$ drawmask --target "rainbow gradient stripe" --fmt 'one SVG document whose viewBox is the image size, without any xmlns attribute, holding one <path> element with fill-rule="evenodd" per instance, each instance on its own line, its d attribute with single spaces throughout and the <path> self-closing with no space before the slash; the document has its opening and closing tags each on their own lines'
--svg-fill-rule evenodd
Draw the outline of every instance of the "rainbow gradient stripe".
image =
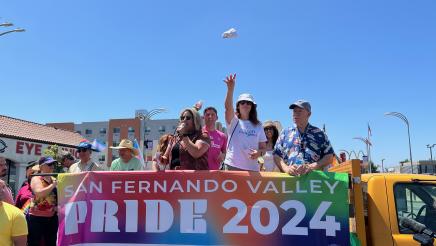
<svg viewBox="0 0 436 246">
<path fill-rule="evenodd" d="M 348 182 L 348 174 L 332 173 L 316 171 L 300 177 L 293 177 L 286 174 L 278 173 L 203 171 L 176 171 L 154 172 L 142 171 L 140 172 L 92 172 L 76 174 L 60 174 L 58 187 L 59 220 L 58 245 L 179 245 L 306 245 L 349 245 Z M 173 223 L 167 231 L 160 233 L 146 232 L 146 206 L 143 200 L 163 200 L 170 203 L 174 214 Z M 206 221 L 206 233 L 181 233 L 181 208 L 179 200 L 207 200 L 207 210 L 196 219 Z M 117 204 L 118 209 L 115 215 L 119 232 L 93 232 L 91 228 L 97 223 L 105 223 L 105 218 L 92 218 L 93 209 L 107 211 L 108 207 L 94 208 L 92 201 L 109 200 Z M 83 221 L 77 222 L 77 233 L 66 233 L 66 205 L 81 201 L 86 203 L 86 215 Z M 223 204 L 230 200 L 238 200 L 248 211 L 235 226 L 247 227 L 247 233 L 239 233 L 231 230 L 225 234 L 224 228 L 235 216 L 238 210 L 236 207 L 224 208 Z M 282 231 L 288 222 L 297 218 L 297 214 L 304 214 L 294 227 L 307 228 L 307 235 L 300 235 L 293 229 Z M 313 228 L 311 221 L 322 203 L 330 205 L 317 221 L 321 221 L 321 229 Z M 132 218 L 132 214 L 137 216 L 137 232 L 126 232 L 126 218 Z M 138 201 L 138 209 L 134 211 L 131 209 L 126 211 L 125 200 Z M 300 208 L 286 210 L 280 207 L 284 203 L 298 203 Z M 152 183 L 162 184 L 166 182 L 167 186 L 166 193 L 158 189 L 154 192 Z M 259 227 L 264 228 L 277 222 L 277 226 L 267 232 L 259 233 Z M 220 186 L 216 191 L 206 192 L 205 182 L 213 189 L 215 183 Z M 188 181 L 192 184 L 200 183 L 198 192 L 193 188 L 188 192 Z M 272 210 L 257 205 L 259 201 L 270 206 Z M 169 190 L 177 182 L 181 184 L 177 189 Z M 77 214 L 68 214 L 79 220 L 81 215 Z M 143 185 L 148 183 L 151 184 L 147 192 Z M 326 218 L 330 217 L 328 224 Z"/>
</svg>

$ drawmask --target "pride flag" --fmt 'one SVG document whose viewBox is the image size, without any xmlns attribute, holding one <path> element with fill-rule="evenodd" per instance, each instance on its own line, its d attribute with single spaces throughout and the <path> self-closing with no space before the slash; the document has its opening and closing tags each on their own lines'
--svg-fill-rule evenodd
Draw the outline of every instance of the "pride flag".
<svg viewBox="0 0 436 246">
<path fill-rule="evenodd" d="M 94 140 L 91 145 L 92 145 L 92 149 L 96 151 L 101 152 L 105 150 L 106 149 L 106 145 L 96 140 L 98 139 L 94 139 Z"/>
<path fill-rule="evenodd" d="M 133 143 L 133 147 L 138 150 L 138 155 L 135 157 L 139 159 L 142 165 L 144 170 L 146 169 L 143 153 L 137 140 L 138 139 L 134 139 Z"/>
</svg>

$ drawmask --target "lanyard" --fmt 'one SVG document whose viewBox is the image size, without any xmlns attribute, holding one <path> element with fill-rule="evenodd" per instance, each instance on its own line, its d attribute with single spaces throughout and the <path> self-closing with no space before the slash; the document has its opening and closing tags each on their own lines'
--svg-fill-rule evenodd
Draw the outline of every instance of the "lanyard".
<svg viewBox="0 0 436 246">
<path fill-rule="evenodd" d="M 306 137 L 309 126 L 309 124 L 307 124 L 303 133 L 299 133 L 301 132 L 299 130 L 297 126 L 297 129 L 299 134 L 298 137 L 300 141 L 299 140 L 300 144 L 300 151 L 303 152 L 303 156 L 305 151 L 306 145 Z"/>
</svg>

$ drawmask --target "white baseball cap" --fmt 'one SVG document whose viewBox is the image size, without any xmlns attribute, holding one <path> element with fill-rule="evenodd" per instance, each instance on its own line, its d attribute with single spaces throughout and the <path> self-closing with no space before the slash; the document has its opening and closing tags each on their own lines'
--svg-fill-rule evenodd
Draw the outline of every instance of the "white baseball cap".
<svg viewBox="0 0 436 246">
<path fill-rule="evenodd" d="M 237 100 L 237 104 L 238 103 L 241 101 L 247 101 L 251 102 L 256 105 L 256 101 L 255 103 L 253 96 L 252 95 L 247 93 L 244 93 L 240 95 L 239 96 Z"/>
</svg>

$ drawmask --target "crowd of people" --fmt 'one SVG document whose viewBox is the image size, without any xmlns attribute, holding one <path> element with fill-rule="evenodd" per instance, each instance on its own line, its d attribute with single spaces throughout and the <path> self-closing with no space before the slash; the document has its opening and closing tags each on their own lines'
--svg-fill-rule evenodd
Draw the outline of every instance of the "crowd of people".
<svg viewBox="0 0 436 246">
<path fill-rule="evenodd" d="M 279 131 L 279 127 L 272 121 L 261 122 L 258 118 L 256 101 L 252 95 L 245 93 L 238 96 L 235 105 L 233 101 L 237 75 L 233 74 L 224 79 L 227 89 L 225 97 L 225 120 L 227 132 L 223 133 L 216 128 L 218 113 L 216 108 L 208 107 L 203 110 L 203 116 L 199 115 L 201 107 L 187 108 L 181 111 L 179 124 L 174 133 L 161 136 L 152 165 L 153 171 L 174 170 L 206 170 L 283 172 L 294 176 L 303 175 L 314 170 L 323 170 L 333 162 L 334 151 L 325 133 L 308 122 L 312 112 L 310 103 L 304 100 L 298 100 L 288 106 L 293 113 L 293 126 Z M 41 157 L 38 161 L 30 162 L 26 170 L 27 179 L 23 184 L 14 201 L 6 183 L 0 179 L 0 241 L 10 245 L 56 245 L 56 233 L 58 228 L 56 187 L 58 182 L 53 176 L 44 174 L 53 173 L 57 161 L 51 157 Z M 65 172 L 76 173 L 91 171 L 106 171 L 106 167 L 92 161 L 93 145 L 88 142 L 81 142 L 77 147 L 79 160 L 75 161 L 71 153 L 63 153 L 60 160 Z M 110 148 L 118 150 L 119 158 L 112 161 L 108 171 L 137 171 L 146 169 L 136 157 L 138 153 L 130 139 L 123 139 L 118 146 Z M 7 167 L 4 158 L 0 158 L 0 177 L 5 176 Z M 37 172 L 41 175 L 31 176 Z"/>
</svg>

